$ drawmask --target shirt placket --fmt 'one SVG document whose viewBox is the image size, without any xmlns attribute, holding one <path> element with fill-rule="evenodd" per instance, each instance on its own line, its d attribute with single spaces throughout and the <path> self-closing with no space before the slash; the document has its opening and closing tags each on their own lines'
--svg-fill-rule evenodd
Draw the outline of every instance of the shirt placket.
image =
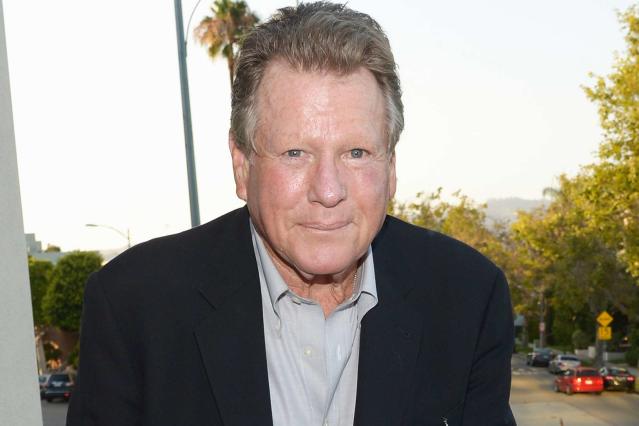
<svg viewBox="0 0 639 426">
<path fill-rule="evenodd" d="M 308 405 L 312 411 L 313 424 L 319 425 L 323 424 L 325 409 L 327 402 L 326 395 L 327 381 L 325 335 L 325 323 L 323 311 L 319 305 L 303 301 L 293 295 L 293 301 L 297 315 L 297 334 L 299 357 L 304 386 L 308 400 Z"/>
</svg>

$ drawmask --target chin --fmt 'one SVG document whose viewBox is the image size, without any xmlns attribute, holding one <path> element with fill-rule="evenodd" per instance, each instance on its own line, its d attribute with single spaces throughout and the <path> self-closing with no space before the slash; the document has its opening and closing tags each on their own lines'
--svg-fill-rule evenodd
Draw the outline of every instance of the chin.
<svg viewBox="0 0 639 426">
<path fill-rule="evenodd" d="M 353 264 L 358 262 L 359 258 L 366 252 L 358 254 L 351 250 L 326 249 L 317 251 L 313 250 L 301 250 L 296 259 L 291 259 L 297 270 L 303 275 L 307 277 L 320 275 L 322 276 L 339 274 L 350 268 Z"/>
</svg>

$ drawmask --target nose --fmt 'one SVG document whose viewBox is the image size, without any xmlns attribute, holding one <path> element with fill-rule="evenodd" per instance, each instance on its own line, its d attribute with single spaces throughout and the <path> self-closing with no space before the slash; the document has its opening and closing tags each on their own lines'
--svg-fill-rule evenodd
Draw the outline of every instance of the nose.
<svg viewBox="0 0 639 426">
<path fill-rule="evenodd" d="M 338 163 L 334 158 L 321 158 L 316 164 L 312 174 L 309 193 L 309 201 L 318 203 L 325 207 L 329 208 L 337 205 L 346 198 L 347 193 L 346 189 L 344 172 Z"/>
</svg>

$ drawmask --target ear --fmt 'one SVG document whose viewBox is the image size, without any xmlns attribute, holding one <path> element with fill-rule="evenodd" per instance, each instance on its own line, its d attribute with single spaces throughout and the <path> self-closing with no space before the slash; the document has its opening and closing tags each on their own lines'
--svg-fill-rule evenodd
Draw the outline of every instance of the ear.
<svg viewBox="0 0 639 426">
<path fill-rule="evenodd" d="M 235 136 L 231 129 L 229 132 L 229 149 L 231 154 L 232 160 L 234 178 L 236 186 L 236 195 L 242 200 L 247 201 L 247 189 L 249 174 L 249 160 L 243 150 L 239 148 L 236 143 Z"/>
<path fill-rule="evenodd" d="M 396 157 L 394 149 L 390 154 L 389 165 L 388 164 L 389 169 L 388 194 L 389 200 L 395 196 L 397 179 L 396 176 Z"/>
</svg>

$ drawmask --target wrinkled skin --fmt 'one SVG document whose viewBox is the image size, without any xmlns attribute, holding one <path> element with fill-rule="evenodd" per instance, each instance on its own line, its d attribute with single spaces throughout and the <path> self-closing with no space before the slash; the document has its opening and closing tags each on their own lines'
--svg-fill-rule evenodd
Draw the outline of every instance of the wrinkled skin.
<svg viewBox="0 0 639 426">
<path fill-rule="evenodd" d="M 348 281 L 383 222 L 388 201 L 393 197 L 396 185 L 394 152 L 388 151 L 384 97 L 371 72 L 362 68 L 348 75 L 342 76 L 329 72 L 306 72 L 294 70 L 284 63 L 276 61 L 269 64 L 257 93 L 258 124 L 255 136 L 255 151 L 247 155 L 236 146 L 232 134 L 229 143 L 232 155 L 237 196 L 247 202 L 252 220 L 284 280 L 293 288 L 300 280 L 308 285 L 331 283 L 338 286 Z"/>
</svg>

